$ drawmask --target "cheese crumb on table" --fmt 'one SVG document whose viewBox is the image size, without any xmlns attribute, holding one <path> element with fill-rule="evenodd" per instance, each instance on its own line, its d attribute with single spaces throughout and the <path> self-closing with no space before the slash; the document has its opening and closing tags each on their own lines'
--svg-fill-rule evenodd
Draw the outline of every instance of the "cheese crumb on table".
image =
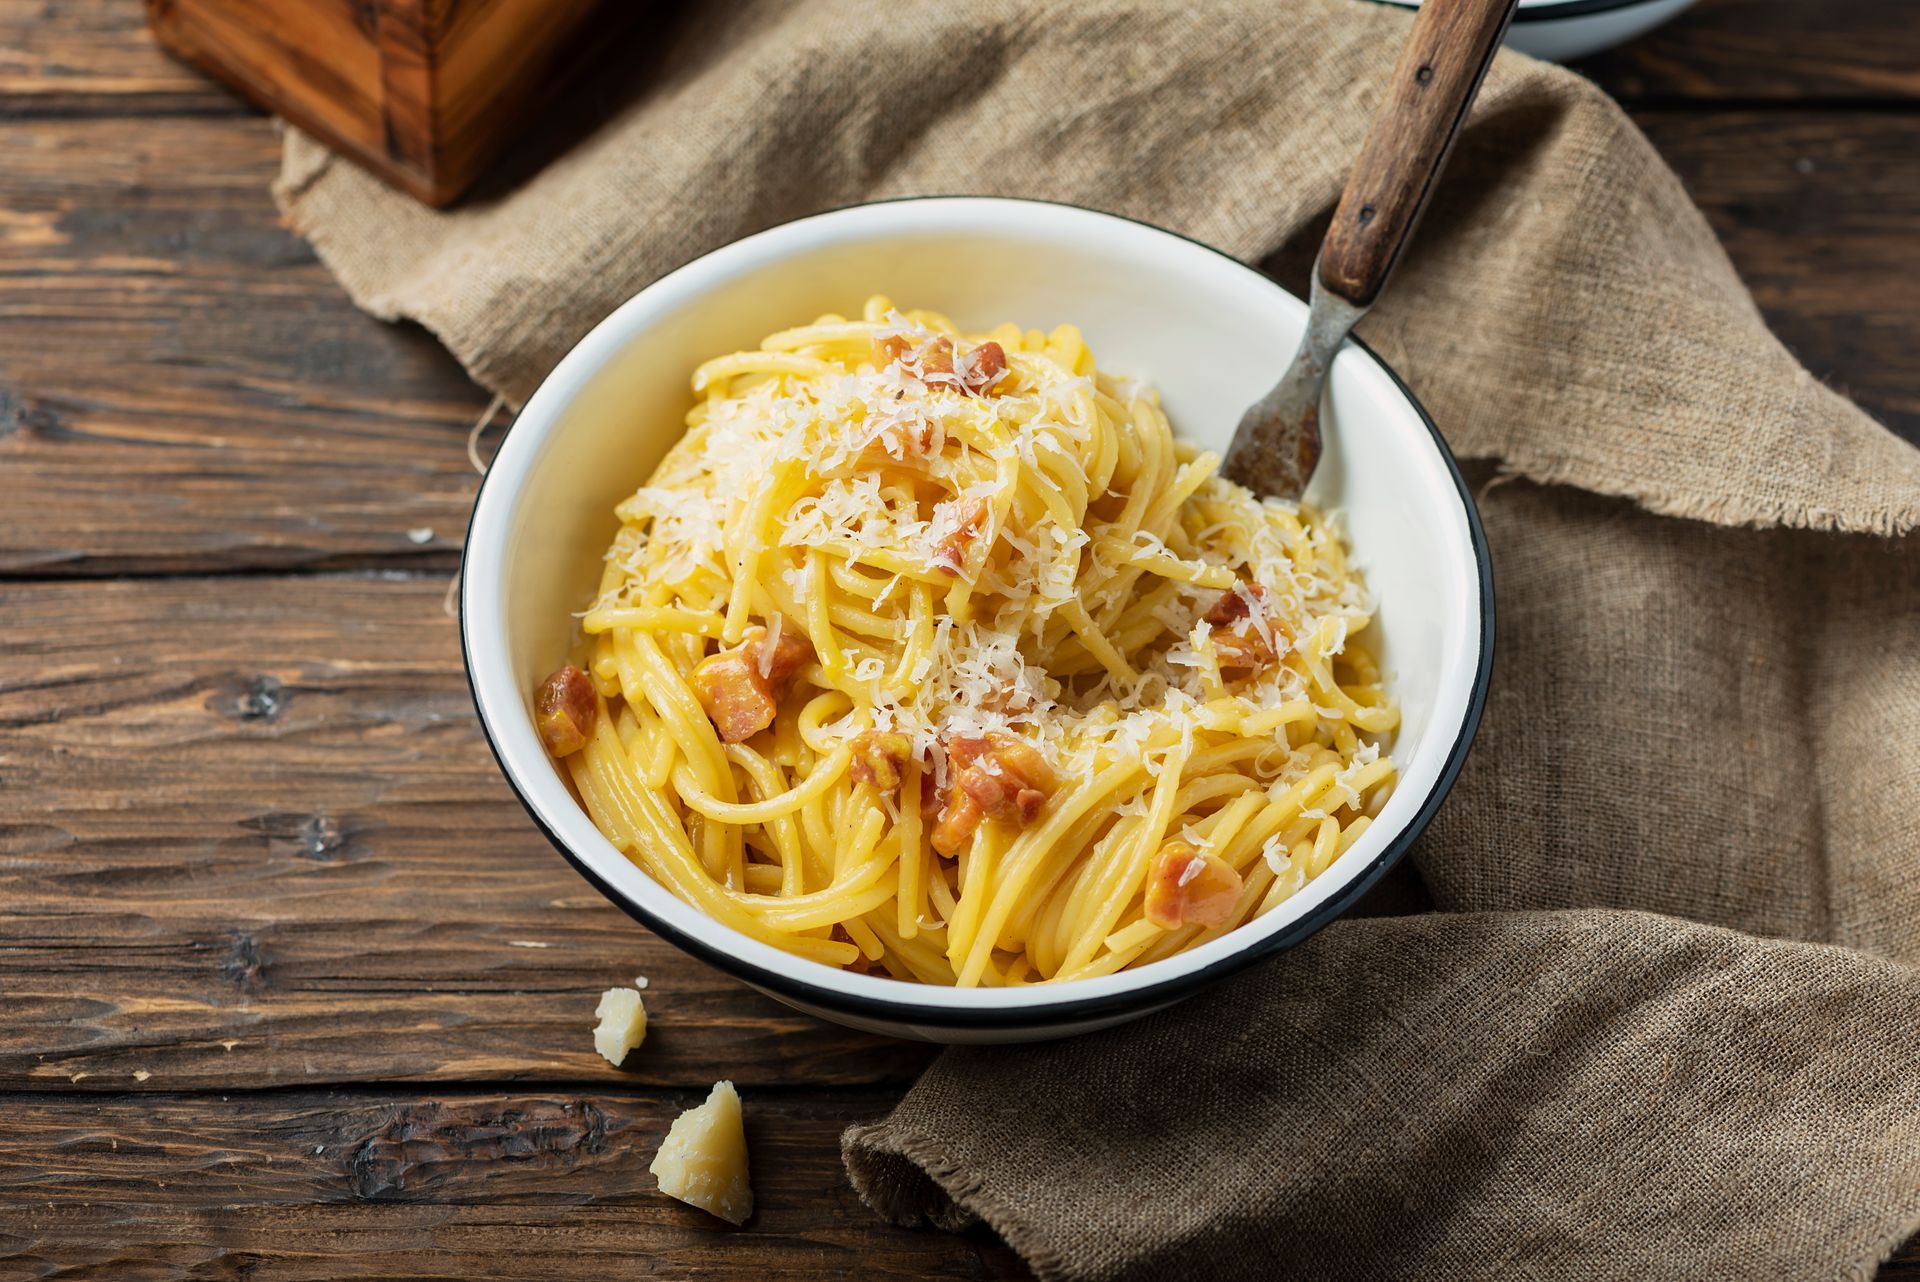
<svg viewBox="0 0 1920 1282">
<path fill-rule="evenodd" d="M 650 1168 L 662 1192 L 739 1226 L 752 1214 L 753 1202 L 749 1180 L 742 1105 L 731 1081 L 717 1083 L 704 1103 L 681 1114 L 673 1124 Z"/>
<path fill-rule="evenodd" d="M 597 1025 L 594 1031 L 595 1049 L 613 1065 L 619 1066 L 630 1051 L 642 1043 L 646 1030 L 646 1014 L 639 992 L 632 989 L 615 988 L 604 991 L 596 1010 Z"/>
</svg>

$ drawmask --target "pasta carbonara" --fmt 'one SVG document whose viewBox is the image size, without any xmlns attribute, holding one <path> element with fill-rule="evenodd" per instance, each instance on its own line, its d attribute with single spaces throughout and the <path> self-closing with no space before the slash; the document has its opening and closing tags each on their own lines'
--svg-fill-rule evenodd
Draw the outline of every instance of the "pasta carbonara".
<svg viewBox="0 0 1920 1282">
<path fill-rule="evenodd" d="M 1355 640 L 1371 610 L 1338 531 L 1312 508 L 1258 497 L 1214 475 L 1218 459 L 1176 440 L 1152 390 L 1101 370 L 1074 327 L 961 335 L 945 317 L 871 299 L 858 319 L 829 315 L 697 368 L 687 432 L 647 483 L 626 500 L 577 656 L 535 692 L 540 733 L 602 832 L 671 892 L 744 933 L 806 959 L 935 984 L 1014 985 L 1099 975 L 1171 955 L 1264 914 L 1324 870 L 1367 829 L 1395 778 L 1379 743 L 1398 723 L 1375 662 Z"/>
</svg>

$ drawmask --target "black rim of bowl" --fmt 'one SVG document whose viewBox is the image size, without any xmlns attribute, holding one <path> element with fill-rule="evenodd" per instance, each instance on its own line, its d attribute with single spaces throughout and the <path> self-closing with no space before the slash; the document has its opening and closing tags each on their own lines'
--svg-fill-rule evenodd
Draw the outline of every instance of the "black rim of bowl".
<svg viewBox="0 0 1920 1282">
<path fill-rule="evenodd" d="M 746 983 L 811 1006 L 855 1018 L 941 1030 L 997 1029 L 1026 1030 L 1152 1011 L 1182 1000 L 1218 981 L 1283 952 L 1345 913 L 1404 856 L 1444 802 L 1464 765 L 1486 704 L 1493 661 L 1494 605 L 1491 561 L 1480 514 L 1452 453 L 1425 408 L 1393 368 L 1356 336 L 1350 340 L 1385 373 L 1423 423 L 1452 479 L 1467 520 L 1477 576 L 1482 627 L 1474 679 L 1462 724 L 1436 779 L 1413 816 L 1368 865 L 1321 904 L 1283 930 L 1194 971 L 1121 993 L 1062 999 L 1020 1008 L 960 1009 L 922 1004 L 912 999 L 911 990 L 922 986 L 896 980 L 904 991 L 900 999 L 844 993 L 789 974 L 768 970 L 679 930 L 628 899 L 597 875 L 543 820 L 507 765 L 480 701 L 467 642 L 467 561 L 461 563 L 458 623 L 464 668 L 478 721 L 500 772 L 537 828 L 578 873 L 615 906 L 674 946 Z M 767 231 L 858 208 L 934 200 L 977 200 L 1063 207 L 1131 223 L 1178 239 L 1218 256 L 1276 288 L 1283 288 L 1264 273 L 1205 243 L 1141 220 L 1067 202 L 1015 197 L 974 197 L 949 194 L 901 197 L 837 207 L 772 225 Z M 493 472 L 490 465 L 476 494 L 467 535 Z M 686 261 L 676 271 L 727 247 L 722 245 Z"/>
<path fill-rule="evenodd" d="M 1516 25 L 1529 23 L 1567 19 L 1642 8 L 1663 2 L 1663 0 L 1552 0 L 1551 4 L 1523 5 L 1515 10 L 1511 22 Z M 1409 8 L 1417 7 L 1418 0 L 1378 0 L 1398 7 Z"/>
</svg>

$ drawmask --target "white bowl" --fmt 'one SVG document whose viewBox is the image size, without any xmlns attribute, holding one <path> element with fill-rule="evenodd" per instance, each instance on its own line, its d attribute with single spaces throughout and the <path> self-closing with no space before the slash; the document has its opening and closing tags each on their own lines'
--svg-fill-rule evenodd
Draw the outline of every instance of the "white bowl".
<svg viewBox="0 0 1920 1282">
<path fill-rule="evenodd" d="M 1691 6 L 1696 0 L 1520 0 L 1504 42 L 1508 46 L 1536 57 L 1562 62 L 1585 57 L 1629 41 L 1666 22 Z M 1384 0 L 1402 7 L 1416 8 L 1420 0 Z"/>
<path fill-rule="evenodd" d="M 1333 865 L 1272 912 L 1225 936 L 1161 962 L 1094 979 L 1009 989 L 949 989 L 857 974 L 798 959 L 723 926 L 657 884 L 602 837 L 543 751 L 531 716 L 531 691 L 568 653 L 575 613 L 590 601 L 616 521 L 611 509 L 642 482 L 680 433 L 696 364 L 827 312 L 855 313 L 870 293 L 947 313 L 966 329 L 1012 320 L 1031 328 L 1077 323 L 1104 367 L 1155 383 L 1178 433 L 1222 450 L 1241 412 L 1277 377 L 1302 331 L 1306 306 L 1253 270 L 1205 246 L 1136 222 L 1069 206 L 995 198 L 929 198 L 858 206 L 791 222 L 714 251 L 652 284 L 599 324 L 557 367 L 525 407 L 494 460 L 474 506 L 462 573 L 462 641 L 482 726 L 509 781 L 553 844 L 614 903 L 678 946 L 797 1008 L 859 1028 L 936 1041 L 1008 1041 L 1067 1035 L 1139 1017 L 1299 940 L 1343 911 L 1404 852 L 1440 803 L 1462 764 L 1484 701 L 1491 663 L 1491 578 L 1478 516 L 1444 443 L 1410 393 L 1372 353 L 1354 344 L 1335 359 L 1324 421 L 1326 452 L 1309 497 L 1344 512 L 1356 555 L 1378 600 L 1378 644 L 1404 719 L 1392 749 L 1401 780 L 1375 824 Z"/>
</svg>

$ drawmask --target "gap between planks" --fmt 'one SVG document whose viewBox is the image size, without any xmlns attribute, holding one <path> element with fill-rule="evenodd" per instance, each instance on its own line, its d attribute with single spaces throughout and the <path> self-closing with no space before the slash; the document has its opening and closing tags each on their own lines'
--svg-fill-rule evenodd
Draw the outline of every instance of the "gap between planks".
<svg viewBox="0 0 1920 1282">
<path fill-rule="evenodd" d="M 164 558 L 151 563 L 117 564 L 111 561 L 83 562 L 79 569 L 58 565 L 43 573 L 16 568 L 0 570 L 0 586 L 84 586 L 114 582 L 137 583 L 256 579 L 301 581 L 348 579 L 398 583 L 450 579 L 460 571 L 460 550 L 449 551 L 437 550 L 415 554 L 360 554 L 284 564 L 245 564 L 218 566 L 188 559 L 170 564 Z"/>
</svg>

